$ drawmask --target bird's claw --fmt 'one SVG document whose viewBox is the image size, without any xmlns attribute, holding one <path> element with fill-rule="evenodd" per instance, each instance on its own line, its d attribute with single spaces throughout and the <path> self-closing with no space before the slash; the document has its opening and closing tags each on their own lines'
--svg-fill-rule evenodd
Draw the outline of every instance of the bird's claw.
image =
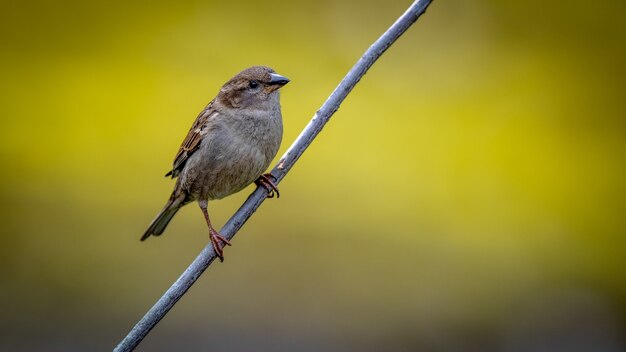
<svg viewBox="0 0 626 352">
<path fill-rule="evenodd" d="M 225 245 L 231 246 L 231 244 L 226 238 L 221 235 L 216 231 L 211 229 L 210 232 L 210 240 L 213 248 L 221 263 L 224 260 L 223 249 Z M 224 244 L 224 246 L 220 246 L 220 242 Z"/>
<path fill-rule="evenodd" d="M 259 177 L 255 182 L 258 186 L 262 186 L 268 191 L 267 198 L 273 198 L 275 194 L 277 199 L 281 196 L 280 195 L 277 185 L 271 179 L 277 180 L 276 177 L 269 173 L 260 176 Z"/>
</svg>

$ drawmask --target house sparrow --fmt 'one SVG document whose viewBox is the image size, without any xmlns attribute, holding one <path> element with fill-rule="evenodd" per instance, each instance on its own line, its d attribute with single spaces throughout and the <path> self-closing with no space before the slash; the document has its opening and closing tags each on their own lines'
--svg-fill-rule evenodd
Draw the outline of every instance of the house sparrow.
<svg viewBox="0 0 626 352">
<path fill-rule="evenodd" d="M 181 207 L 193 201 L 197 201 L 202 211 L 209 229 L 210 240 L 217 255 L 223 261 L 223 245 L 230 245 L 229 241 L 218 233 L 211 224 L 207 209 L 208 201 L 223 198 L 239 191 L 254 182 L 268 189 L 268 197 L 272 197 L 275 191 L 278 197 L 278 191 L 269 174 L 262 175 L 276 155 L 281 142 L 283 129 L 278 90 L 290 80 L 280 75 L 270 68 L 262 66 L 255 66 L 244 70 L 225 83 L 218 94 L 197 117 L 175 157 L 172 170 L 165 175 L 178 178 L 173 192 L 169 200 L 142 237 L 142 241 L 153 235 L 160 236 L 172 218 Z"/>
</svg>

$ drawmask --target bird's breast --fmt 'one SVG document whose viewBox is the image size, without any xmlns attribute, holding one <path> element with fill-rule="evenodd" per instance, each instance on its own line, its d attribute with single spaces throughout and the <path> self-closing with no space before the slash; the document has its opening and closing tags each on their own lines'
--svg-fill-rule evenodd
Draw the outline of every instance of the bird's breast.
<svg viewBox="0 0 626 352">
<path fill-rule="evenodd" d="M 203 138 L 198 150 L 190 157 L 181 176 L 182 184 L 195 199 L 219 199 L 239 191 L 253 182 L 267 168 L 279 149 L 282 137 L 282 121 L 279 110 L 268 112 L 251 112 L 229 116 L 216 116 L 210 123 Z"/>
</svg>

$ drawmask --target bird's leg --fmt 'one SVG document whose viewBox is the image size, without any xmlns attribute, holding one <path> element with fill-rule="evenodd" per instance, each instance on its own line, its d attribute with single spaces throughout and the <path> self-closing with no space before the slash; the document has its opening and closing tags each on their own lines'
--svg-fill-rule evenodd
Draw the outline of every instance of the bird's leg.
<svg viewBox="0 0 626 352">
<path fill-rule="evenodd" d="M 275 193 L 277 198 L 280 196 L 279 191 L 276 185 L 272 179 L 276 180 L 276 177 L 269 173 L 259 176 L 255 182 L 258 186 L 263 186 L 268 192 L 267 198 L 273 198 Z"/>
<path fill-rule="evenodd" d="M 232 244 L 228 240 L 221 235 L 213 228 L 209 218 L 207 207 L 208 207 L 208 201 L 200 201 L 199 204 L 204 216 L 208 226 L 210 235 L 210 240 L 214 250 L 216 254 L 219 258 L 222 263 L 224 259 L 223 252 L 223 246 L 220 244 L 222 243 L 229 246 Z"/>
</svg>

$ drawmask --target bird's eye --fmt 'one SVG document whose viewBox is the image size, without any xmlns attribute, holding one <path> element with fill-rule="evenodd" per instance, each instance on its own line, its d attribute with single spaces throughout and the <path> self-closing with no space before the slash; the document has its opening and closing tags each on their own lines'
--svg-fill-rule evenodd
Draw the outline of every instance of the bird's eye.
<svg viewBox="0 0 626 352">
<path fill-rule="evenodd" d="M 255 80 L 251 81 L 250 80 L 249 87 L 254 89 L 254 88 L 258 87 L 259 83 Z"/>
</svg>

